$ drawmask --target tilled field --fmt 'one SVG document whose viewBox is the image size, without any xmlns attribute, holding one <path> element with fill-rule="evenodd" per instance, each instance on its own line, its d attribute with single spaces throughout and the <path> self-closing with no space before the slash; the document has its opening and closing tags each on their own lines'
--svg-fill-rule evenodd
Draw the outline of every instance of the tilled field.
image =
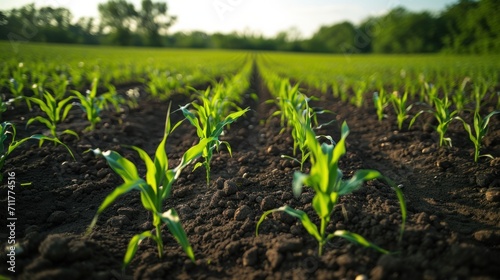
<svg viewBox="0 0 500 280">
<path fill-rule="evenodd" d="M 82 132 L 87 125 L 76 107 L 61 128 L 70 128 L 82 135 L 80 140 L 68 135 L 61 138 L 75 151 L 76 161 L 62 148 L 47 143 L 40 149 L 36 143 L 26 144 L 8 159 L 4 172 L 15 172 L 17 182 L 32 182 L 31 186 L 16 186 L 16 237 L 22 251 L 17 253 L 15 275 L 6 270 L 7 254 L 0 255 L 0 273 L 20 279 L 349 279 L 497 279 L 500 274 L 500 180 L 500 159 L 482 160 L 477 165 L 473 162 L 471 145 L 459 122 L 450 125 L 450 134 L 454 145 L 450 148 L 438 148 L 437 137 L 423 121 L 409 131 L 397 132 L 394 117 L 378 122 L 372 106 L 358 109 L 326 95 L 313 104 L 333 111 L 336 122 L 323 128 L 320 132 L 339 139 L 341 123 L 346 119 L 351 132 L 347 140 L 347 154 L 340 162 L 346 178 L 359 168 L 376 169 L 402 186 L 408 207 L 408 220 L 402 243 L 398 243 L 401 214 L 395 193 L 386 185 L 377 181 L 368 182 L 362 189 L 342 198 L 327 230 L 345 229 L 362 235 L 376 244 L 395 253 L 386 255 L 337 239 L 327 244 L 321 257 L 317 257 L 317 243 L 295 218 L 277 212 L 261 225 L 259 237 L 255 235 L 256 223 L 264 211 L 286 205 L 306 211 L 312 217 L 316 217 L 310 205 L 314 192 L 306 187 L 300 198 L 293 197 L 291 184 L 293 173 L 300 168 L 279 155 L 292 153 L 293 142 L 288 131 L 280 133 L 279 119 L 267 119 L 276 108 L 262 103 L 270 97 L 258 74 L 254 72 L 251 91 L 259 95 L 259 103 L 246 97 L 247 104 L 252 110 L 230 127 L 223 139 L 231 144 L 234 152 L 232 158 L 224 149 L 212 159 L 211 185 L 206 187 L 205 170 L 186 168 L 174 186 L 172 197 L 167 200 L 165 209 L 176 208 L 196 255 L 196 263 L 191 262 L 166 228 L 163 234 L 166 252 L 163 260 L 157 257 L 156 245 L 150 241 L 143 242 L 130 266 L 122 273 L 121 264 L 129 239 L 135 234 L 153 228 L 150 215 L 142 208 L 139 193 L 134 191 L 123 196 L 102 214 L 92 234 L 86 239 L 83 235 L 102 201 L 121 181 L 103 159 L 84 152 L 91 148 L 116 150 L 134 162 L 139 163 L 137 153 L 121 145 L 135 145 L 152 154 L 161 140 L 169 101 L 141 100 L 138 108 L 118 113 L 104 112 L 101 123 L 95 132 Z M 198 141 L 194 130 L 186 120 L 168 139 L 167 152 L 171 161 L 177 163 L 181 154 Z M 22 128 L 27 118 L 36 114 L 22 107 L 3 114 L 4 118 L 19 124 L 19 135 L 42 132 L 42 126 L 32 125 L 27 132 Z M 500 123 L 498 118 L 492 118 L 484 152 L 500 156 Z M 189 102 L 189 97 L 177 95 L 170 100 L 174 109 Z M 172 114 L 173 121 L 182 119 L 182 113 L 178 111 Z M 308 95 L 315 95 L 314 91 L 303 90 Z M 0 190 L 6 194 L 6 184 Z"/>
</svg>

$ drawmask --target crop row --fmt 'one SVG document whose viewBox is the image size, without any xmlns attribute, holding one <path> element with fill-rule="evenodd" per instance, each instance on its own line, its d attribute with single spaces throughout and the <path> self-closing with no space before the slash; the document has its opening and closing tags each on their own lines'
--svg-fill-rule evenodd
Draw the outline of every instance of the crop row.
<svg viewBox="0 0 500 280">
<path fill-rule="evenodd" d="M 480 157 L 493 157 L 488 154 L 480 154 L 481 143 L 488 130 L 488 124 L 493 116 L 500 113 L 499 66 L 498 60 L 493 57 L 414 56 L 386 56 L 382 57 L 372 56 L 333 56 L 307 55 L 295 56 L 283 54 L 259 56 L 259 63 L 263 75 L 269 77 L 267 84 L 271 91 L 279 91 L 279 77 L 291 79 L 298 84 L 303 83 L 318 90 L 323 94 L 330 94 L 344 102 L 348 102 L 359 108 L 375 109 L 379 122 L 391 114 L 395 117 L 398 130 L 411 129 L 422 114 L 430 114 L 436 123 L 433 127 L 439 137 L 438 146 L 452 146 L 452 140 L 447 133 L 451 122 L 461 122 L 474 148 L 474 162 L 478 161 Z"/>
</svg>

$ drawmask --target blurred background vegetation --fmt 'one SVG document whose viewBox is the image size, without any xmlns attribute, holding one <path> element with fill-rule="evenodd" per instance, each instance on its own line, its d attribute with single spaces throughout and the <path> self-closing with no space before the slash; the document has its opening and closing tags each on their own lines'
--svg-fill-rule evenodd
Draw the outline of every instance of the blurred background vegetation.
<svg viewBox="0 0 500 280">
<path fill-rule="evenodd" d="M 500 0 L 461 0 L 438 13 L 409 11 L 401 7 L 394 8 L 384 15 L 367 18 L 358 25 L 348 22 L 335 23 L 329 26 L 323 26 L 309 38 L 300 38 L 297 30 L 292 28 L 282 32 L 271 38 L 249 32 L 224 34 L 220 33 L 208 34 L 200 31 L 168 33 L 168 29 L 175 23 L 176 17 L 168 14 L 167 3 L 143 0 L 139 9 L 125 0 L 111 0 L 98 6 L 99 18 L 80 18 L 75 22 L 70 11 L 66 8 L 36 7 L 34 3 L 14 10 L 0 11 L 0 40 L 62 43 L 79 44 L 170 47 L 181 48 L 210 48 L 335 53 L 428 53 L 437 52 L 479 54 L 500 52 Z"/>
</svg>

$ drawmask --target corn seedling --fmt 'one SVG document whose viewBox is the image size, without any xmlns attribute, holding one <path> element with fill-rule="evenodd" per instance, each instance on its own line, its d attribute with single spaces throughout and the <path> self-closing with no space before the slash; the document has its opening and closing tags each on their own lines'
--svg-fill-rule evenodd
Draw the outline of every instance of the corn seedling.
<svg viewBox="0 0 500 280">
<path fill-rule="evenodd" d="M 378 119 L 380 121 L 386 116 L 384 113 L 385 108 L 387 107 L 390 101 L 390 97 L 387 94 L 383 88 L 381 88 L 379 92 L 374 92 L 373 95 L 373 99 Z"/>
<path fill-rule="evenodd" d="M 119 105 L 115 99 L 116 94 L 107 94 L 98 97 L 97 94 L 98 79 L 94 77 L 91 90 L 84 95 L 77 91 L 73 90 L 72 92 L 79 101 L 80 102 L 74 104 L 79 106 L 85 113 L 90 124 L 85 130 L 92 131 L 95 129 L 97 123 L 101 122 L 100 114 L 102 110 L 106 107 L 108 102 L 111 103 L 119 108 Z M 110 90 L 112 91 L 115 87 L 111 87 Z"/>
<path fill-rule="evenodd" d="M 356 83 L 356 90 L 353 92 L 355 93 L 353 97 L 352 95 L 350 102 L 358 108 L 361 108 L 363 104 L 364 98 L 364 94 L 366 91 L 368 87 L 368 83 L 365 81 L 361 81 Z"/>
<path fill-rule="evenodd" d="M 123 179 L 124 183 L 117 187 L 113 192 L 108 195 L 100 206 L 86 234 L 89 234 L 97 222 L 98 216 L 116 200 L 120 196 L 133 190 L 139 190 L 143 207 L 153 215 L 153 225 L 155 228 L 155 235 L 150 231 L 143 232 L 132 237 L 128 245 L 123 262 L 124 269 L 132 260 L 142 240 L 146 238 L 150 238 L 156 242 L 159 257 L 163 258 L 163 240 L 161 234 L 162 230 L 161 227 L 164 223 L 190 259 L 194 262 L 195 258 L 191 245 L 188 240 L 177 213 L 173 208 L 165 212 L 163 210 L 165 200 L 170 196 L 172 185 L 186 166 L 201 155 L 205 147 L 212 139 L 208 138 L 203 139 L 197 144 L 184 153 L 178 166 L 172 169 L 169 169 L 168 157 L 165 151 L 165 144 L 169 135 L 182 121 L 179 122 L 172 127 L 170 121 L 170 107 L 166 119 L 164 136 L 157 148 L 154 159 L 151 159 L 145 151 L 137 147 L 132 147 L 139 155 L 141 159 L 145 164 L 147 170 L 145 179 L 141 178 L 134 163 L 123 157 L 118 153 L 114 151 L 108 151 L 102 152 L 98 149 L 92 150 L 96 155 L 103 156 L 114 171 Z"/>
<path fill-rule="evenodd" d="M 464 119 L 459 117 L 457 118 L 463 122 L 464 128 L 468 134 L 471 141 L 474 145 L 474 161 L 477 163 L 480 157 L 485 157 L 494 158 L 490 154 L 480 155 L 480 152 L 482 140 L 485 136 L 488 130 L 488 125 L 491 118 L 493 116 L 500 113 L 500 111 L 493 111 L 483 118 L 482 118 L 480 114 L 478 111 L 474 112 L 473 125 L 473 131 L 470 124 L 466 123 Z"/>
<path fill-rule="evenodd" d="M 52 138 L 44 135 L 37 134 L 24 138 L 20 140 L 16 140 L 16 130 L 15 125 L 9 122 L 2 122 L 0 129 L 0 170 L 2 170 L 6 160 L 9 155 L 17 148 L 25 142 L 29 140 L 38 140 L 40 147 L 44 141 L 50 141 L 65 147 L 73 158 L 75 158 L 70 148 L 56 138 Z M 0 181 L 2 181 L 4 173 L 0 172 Z M 10 142 L 7 142 L 10 134 Z"/>
<path fill-rule="evenodd" d="M 446 145 L 451 146 L 452 144 L 450 138 L 445 137 L 450 122 L 457 118 L 454 116 L 458 114 L 458 110 L 452 111 L 450 110 L 451 104 L 446 96 L 442 99 L 435 97 L 433 101 L 434 108 L 430 110 L 422 110 L 417 113 L 412 119 L 409 124 L 409 128 L 411 128 L 415 121 L 421 114 L 426 112 L 432 114 L 438 123 L 435 129 L 439 136 L 439 145 L 441 146 Z"/>
<path fill-rule="evenodd" d="M 409 91 L 405 90 L 404 94 L 401 95 L 398 91 L 394 91 L 390 99 L 391 102 L 396 113 L 398 128 L 400 130 L 402 129 L 403 123 L 404 121 L 410 117 L 409 112 L 411 109 L 413 105 L 409 105 L 407 104 L 408 100 L 408 92 Z"/>
<path fill-rule="evenodd" d="M 39 116 L 29 119 L 26 125 L 27 127 L 31 124 L 36 121 L 41 123 L 45 125 L 50 131 L 51 135 L 57 138 L 57 133 L 56 128 L 59 123 L 65 120 L 72 106 L 69 102 L 73 97 L 68 97 L 62 100 L 58 101 L 50 93 L 46 91 L 43 95 L 43 99 L 36 97 L 25 97 L 38 106 L 46 115 L 46 117 Z M 79 138 L 77 133 L 75 131 L 67 129 L 62 132 L 64 134 L 69 134 Z"/>
<path fill-rule="evenodd" d="M 455 107 L 458 112 L 462 112 L 464 110 L 467 100 L 465 91 L 467 84 L 470 80 L 471 79 L 467 77 L 462 81 L 459 91 L 452 95 L 452 100 Z"/>
<path fill-rule="evenodd" d="M 424 82 L 421 91 L 421 101 L 423 101 L 431 106 L 433 106 L 434 101 L 438 98 L 438 88 L 436 85 L 426 82 Z"/>
<path fill-rule="evenodd" d="M 24 68 L 24 63 L 20 62 L 12 73 L 12 77 L 8 80 L 8 86 L 10 90 L 10 91 L 15 98 L 20 98 L 15 100 L 18 100 L 25 95 L 23 95 L 23 90 L 25 86 L 26 80 L 26 76 Z M 30 101 L 25 101 L 28 102 Z"/>
<path fill-rule="evenodd" d="M 235 112 L 233 112 L 224 117 L 224 111 L 226 108 L 225 100 L 210 96 L 211 90 L 209 87 L 204 93 L 199 95 L 200 104 L 193 102 L 179 108 L 183 114 L 196 129 L 197 135 L 200 139 L 210 139 L 203 150 L 203 162 L 198 162 L 193 169 L 195 169 L 203 165 L 206 170 L 206 175 L 207 185 L 209 185 L 210 177 L 210 164 L 213 154 L 214 148 L 218 151 L 221 144 L 225 145 L 231 155 L 232 155 L 232 151 L 228 142 L 219 140 L 219 137 L 222 135 L 224 127 L 232 123 L 247 112 L 249 108 L 243 109 L 239 109 Z M 219 90 L 224 90 L 220 87 L 217 87 L 215 95 L 217 95 Z M 194 109 L 193 111 L 188 110 L 189 105 L 193 105 Z"/>
<path fill-rule="evenodd" d="M 286 206 L 264 212 L 257 224 L 256 229 L 257 236 L 260 225 L 268 215 L 274 212 L 281 211 L 299 219 L 302 224 L 309 234 L 313 236 L 318 242 L 319 246 L 318 251 L 318 255 L 322 255 L 324 245 L 330 240 L 335 237 L 341 237 L 363 246 L 373 248 L 378 251 L 384 253 L 389 252 L 370 242 L 360 235 L 343 230 L 339 230 L 327 235 L 326 229 L 331 217 L 333 211 L 338 202 L 339 196 L 349 194 L 361 187 L 364 181 L 376 179 L 382 179 L 394 189 L 400 202 L 402 217 L 401 233 L 400 238 L 401 240 L 406 218 L 406 210 L 405 201 L 401 190 L 390 180 L 377 171 L 373 170 L 358 170 L 350 180 L 342 180 L 342 173 L 338 166 L 340 158 L 345 154 L 345 140 L 350 130 L 344 121 L 341 130 L 341 138 L 337 144 L 329 143 L 324 143 L 320 145 L 312 129 L 306 126 L 302 126 L 306 133 L 308 149 L 311 153 L 310 157 L 311 163 L 310 175 L 299 172 L 295 172 L 293 180 L 293 191 L 296 196 L 300 195 L 302 191 L 303 185 L 313 188 L 316 193 L 312 201 L 312 206 L 319 217 L 321 221 L 319 230 L 317 225 L 313 223 L 305 212 Z"/>
<path fill-rule="evenodd" d="M 283 155 L 281 157 L 293 160 L 300 164 L 300 169 L 302 172 L 305 163 L 309 156 L 309 152 L 307 148 L 307 140 L 305 131 L 302 126 L 306 126 L 312 129 L 319 129 L 323 126 L 332 123 L 334 120 L 324 124 L 318 125 L 317 114 L 332 113 L 328 110 L 314 109 L 309 106 L 309 101 L 312 99 L 305 96 L 306 95 L 299 94 L 296 101 L 302 100 L 294 104 L 289 100 L 285 103 L 286 108 L 282 109 L 287 111 L 288 124 L 292 129 L 291 134 L 294 142 L 293 151 L 293 156 L 296 156 L 297 148 L 300 150 L 301 154 L 300 160 L 294 157 Z"/>
</svg>

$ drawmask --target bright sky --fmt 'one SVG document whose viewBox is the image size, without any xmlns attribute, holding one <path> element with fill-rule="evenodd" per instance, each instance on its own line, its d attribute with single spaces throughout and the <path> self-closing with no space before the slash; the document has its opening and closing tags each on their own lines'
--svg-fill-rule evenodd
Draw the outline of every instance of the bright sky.
<svg viewBox="0 0 500 280">
<path fill-rule="evenodd" d="M 402 6 L 413 11 L 427 10 L 432 11 L 440 11 L 449 5 L 457 2 L 459 0 L 360 0 L 356 1 L 342 0 L 153 0 L 153 2 L 167 2 L 169 15 L 176 15 L 178 19 L 175 25 L 171 27 L 171 32 L 180 31 L 190 31 L 197 30 L 209 33 L 220 32 L 224 33 L 249 31 L 259 33 L 268 36 L 274 36 L 279 32 L 295 27 L 299 30 L 303 37 L 309 37 L 323 25 L 329 25 L 347 20 L 357 24 L 370 15 L 380 15 L 397 6 Z M 97 5 L 107 1 L 105 0 L 0 0 L 0 10 L 8 10 L 32 3 L 37 7 L 48 6 L 57 7 L 62 6 L 68 8 L 72 13 L 75 20 L 82 16 L 98 18 Z M 139 8 L 142 0 L 127 0 Z"/>
</svg>

